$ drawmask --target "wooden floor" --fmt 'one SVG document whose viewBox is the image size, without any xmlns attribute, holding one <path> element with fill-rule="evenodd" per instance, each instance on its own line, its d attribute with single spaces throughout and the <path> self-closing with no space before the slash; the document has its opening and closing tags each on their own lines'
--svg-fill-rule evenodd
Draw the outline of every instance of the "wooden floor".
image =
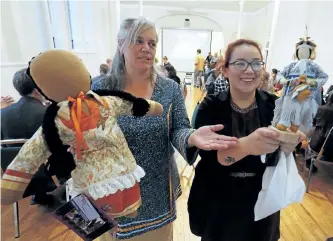
<svg viewBox="0 0 333 241">
<path fill-rule="evenodd" d="M 318 173 L 314 175 L 311 187 L 310 193 L 305 195 L 302 204 L 294 204 L 282 210 L 281 221 L 281 241 L 324 241 L 329 237 L 333 237 L 333 165 L 320 163 Z M 36 206 L 29 206 L 30 199 L 25 199 L 19 202 L 20 214 L 21 237 L 17 239 L 14 238 L 13 211 L 11 206 L 2 206 L 1 215 L 1 240 L 8 241 L 12 240 L 29 241 L 47 241 L 45 240 L 77 241 L 81 239 L 56 220 L 38 210 Z M 177 158 L 184 192 L 177 204 L 177 211 L 178 217 L 174 225 L 174 241 L 196 241 L 201 239 L 191 234 L 189 227 L 187 209 L 187 202 L 191 181 L 193 177 L 193 168 L 188 166 L 181 158 Z M 196 89 L 189 89 L 188 96 L 186 100 L 186 105 L 190 117 L 196 104 L 202 95 L 200 90 Z M 304 161 L 299 157 L 297 163 L 301 174 L 305 181 L 308 175 L 308 171 L 304 166 Z"/>
</svg>

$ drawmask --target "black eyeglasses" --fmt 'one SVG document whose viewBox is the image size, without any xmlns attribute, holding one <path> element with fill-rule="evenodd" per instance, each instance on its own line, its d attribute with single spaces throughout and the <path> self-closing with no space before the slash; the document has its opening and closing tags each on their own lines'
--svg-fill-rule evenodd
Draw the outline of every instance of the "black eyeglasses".
<svg viewBox="0 0 333 241">
<path fill-rule="evenodd" d="M 261 70 L 264 66 L 266 64 L 262 61 L 256 61 L 248 62 L 244 60 L 237 60 L 228 64 L 230 65 L 234 65 L 238 70 L 245 71 L 248 67 L 250 65 L 252 69 L 252 70 L 256 72 Z"/>
</svg>

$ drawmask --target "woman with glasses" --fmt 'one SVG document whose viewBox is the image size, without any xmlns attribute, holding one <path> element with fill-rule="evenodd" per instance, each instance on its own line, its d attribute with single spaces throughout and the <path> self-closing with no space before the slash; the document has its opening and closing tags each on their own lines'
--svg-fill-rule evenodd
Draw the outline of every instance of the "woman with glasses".
<svg viewBox="0 0 333 241">
<path fill-rule="evenodd" d="M 188 207 L 191 231 L 196 235 L 202 237 L 202 241 L 277 241 L 280 236 L 279 226 L 280 222 L 280 213 L 278 212 L 259 221 L 254 222 L 254 207 L 262 186 L 262 177 L 266 167 L 261 160 L 261 155 L 273 153 L 280 147 L 282 151 L 291 152 L 295 146 L 288 146 L 277 140 L 278 132 L 268 128 L 273 118 L 276 97 L 266 92 L 257 90 L 260 83 L 260 78 L 264 70 L 263 56 L 257 43 L 250 40 L 240 39 L 228 45 L 223 66 L 223 74 L 229 80 L 230 86 L 229 90 L 213 95 L 208 96 L 200 105 L 195 123 L 195 129 L 206 125 L 223 124 L 225 128 L 218 133 L 239 138 L 237 146 L 226 150 L 212 151 L 199 150 L 201 159 L 196 168 L 196 173 L 189 196 Z M 266 163 L 271 162 L 269 156 L 275 155 L 267 155 Z"/>
</svg>

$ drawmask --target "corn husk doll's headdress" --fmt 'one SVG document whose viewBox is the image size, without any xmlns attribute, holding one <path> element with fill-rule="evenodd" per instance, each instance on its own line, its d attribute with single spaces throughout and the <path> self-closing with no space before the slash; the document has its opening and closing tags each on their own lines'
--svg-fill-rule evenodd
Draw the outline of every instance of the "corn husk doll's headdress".
<svg viewBox="0 0 333 241">
<path fill-rule="evenodd" d="M 307 30 L 307 26 L 305 32 L 306 32 L 304 37 L 300 38 L 300 41 L 296 43 L 296 49 L 295 53 L 293 57 L 295 59 L 304 59 L 304 56 L 301 55 L 308 55 L 305 57 L 307 57 L 306 59 L 314 60 L 316 57 L 316 44 L 308 37 Z"/>
</svg>

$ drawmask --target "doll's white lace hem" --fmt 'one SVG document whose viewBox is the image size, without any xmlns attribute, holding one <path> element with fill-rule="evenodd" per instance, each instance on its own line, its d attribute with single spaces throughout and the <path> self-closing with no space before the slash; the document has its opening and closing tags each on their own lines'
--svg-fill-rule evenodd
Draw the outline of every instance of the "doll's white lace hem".
<svg viewBox="0 0 333 241">
<path fill-rule="evenodd" d="M 108 195 L 116 193 L 118 190 L 122 190 L 130 188 L 134 186 L 138 182 L 140 182 L 140 179 L 145 176 L 145 172 L 138 164 L 136 168 L 133 172 L 120 176 L 109 179 L 90 185 L 86 188 L 82 189 L 76 188 L 73 187 L 73 180 L 71 179 L 67 181 L 68 189 L 69 194 L 72 198 L 80 194 L 84 193 L 89 195 L 95 200 L 101 198 Z"/>
</svg>

